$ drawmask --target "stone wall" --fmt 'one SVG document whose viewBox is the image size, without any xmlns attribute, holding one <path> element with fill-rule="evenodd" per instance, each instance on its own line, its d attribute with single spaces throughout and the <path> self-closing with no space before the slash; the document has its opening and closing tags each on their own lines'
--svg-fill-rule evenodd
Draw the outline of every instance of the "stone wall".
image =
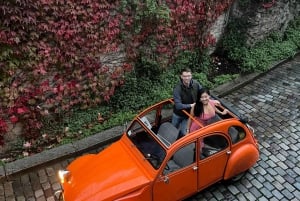
<svg viewBox="0 0 300 201">
<path fill-rule="evenodd" d="M 213 24 L 209 31 L 215 38 L 217 43 L 216 44 L 220 41 L 224 33 L 224 31 L 228 22 L 229 18 L 230 10 L 229 10 L 224 13 L 225 14 L 220 15 L 216 21 Z M 216 47 L 215 46 L 211 46 L 209 49 L 209 54 L 213 53 Z"/>
<path fill-rule="evenodd" d="M 103 64 L 105 66 L 109 67 L 110 71 L 112 71 L 117 67 L 122 66 L 126 61 L 126 56 L 125 51 L 123 46 L 120 46 L 119 48 L 120 50 L 116 52 L 111 52 L 106 54 L 100 55 L 100 59 L 99 57 L 101 64 Z"/>
<path fill-rule="evenodd" d="M 250 46 L 263 39 L 273 32 L 277 32 L 282 33 L 286 30 L 288 23 L 292 20 L 297 16 L 300 16 L 300 0 L 275 0 L 273 4 L 272 3 L 267 6 L 263 6 L 262 4 L 252 5 L 247 8 L 243 8 L 240 4 L 240 1 L 236 1 L 232 7 L 231 12 L 230 18 L 239 18 L 243 17 L 243 18 L 248 20 L 250 26 L 248 27 L 247 34 L 247 42 Z"/>
</svg>

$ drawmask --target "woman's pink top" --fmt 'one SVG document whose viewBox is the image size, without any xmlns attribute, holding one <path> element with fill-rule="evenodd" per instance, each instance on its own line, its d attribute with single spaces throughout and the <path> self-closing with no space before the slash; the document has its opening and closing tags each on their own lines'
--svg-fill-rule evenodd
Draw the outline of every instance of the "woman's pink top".
<svg viewBox="0 0 300 201">
<path fill-rule="evenodd" d="M 208 123 L 206 123 L 207 121 L 215 116 L 215 110 L 213 110 L 213 113 L 208 113 L 210 114 L 203 113 L 201 117 L 196 117 L 194 118 L 203 124 L 205 125 Z M 193 121 L 190 127 L 190 132 L 194 131 L 199 129 L 201 127 L 198 124 Z M 209 100 L 209 103 L 214 109 L 215 105 L 215 101 L 211 100 Z"/>
</svg>

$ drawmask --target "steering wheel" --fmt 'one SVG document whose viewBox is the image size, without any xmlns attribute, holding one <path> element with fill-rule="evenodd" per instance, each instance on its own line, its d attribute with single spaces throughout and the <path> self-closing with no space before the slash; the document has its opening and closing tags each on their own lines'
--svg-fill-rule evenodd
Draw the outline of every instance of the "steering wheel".
<svg viewBox="0 0 300 201">
<path fill-rule="evenodd" d="M 160 163 L 160 157 L 155 154 L 150 154 L 149 152 L 146 156 L 146 160 L 147 159 L 151 162 L 153 166 L 158 167 L 159 167 Z"/>
<path fill-rule="evenodd" d="M 159 161 L 160 158 L 155 154 L 151 153 L 153 154 L 148 153 L 147 156 L 147 158 L 151 159 L 155 159 L 155 160 Z"/>
</svg>

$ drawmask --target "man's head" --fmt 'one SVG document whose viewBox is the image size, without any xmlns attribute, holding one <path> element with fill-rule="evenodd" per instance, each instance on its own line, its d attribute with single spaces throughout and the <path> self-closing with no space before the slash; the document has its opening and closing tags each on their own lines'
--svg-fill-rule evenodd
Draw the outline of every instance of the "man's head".
<svg viewBox="0 0 300 201">
<path fill-rule="evenodd" d="M 184 68 L 181 70 L 180 77 L 182 81 L 185 86 L 189 86 L 190 83 L 192 78 L 192 72 L 190 68 Z"/>
</svg>

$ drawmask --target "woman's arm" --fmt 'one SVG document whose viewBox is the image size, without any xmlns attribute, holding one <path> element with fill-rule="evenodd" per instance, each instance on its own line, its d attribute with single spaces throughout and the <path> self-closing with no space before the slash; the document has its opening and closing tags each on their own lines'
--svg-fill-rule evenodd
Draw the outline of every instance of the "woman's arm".
<svg viewBox="0 0 300 201">
<path fill-rule="evenodd" d="M 189 133 L 190 129 L 189 131 L 192 122 L 191 118 L 188 118 L 187 125 L 186 129 L 187 127 L 186 133 Z M 191 108 L 190 113 L 190 115 L 194 117 L 194 109 L 195 105 L 194 104 Z"/>
<path fill-rule="evenodd" d="M 229 110 L 225 109 L 221 112 L 215 105 L 215 109 L 216 113 L 223 115 L 224 115 L 228 113 L 228 111 Z"/>
<path fill-rule="evenodd" d="M 224 115 L 228 113 L 228 111 L 229 110 L 225 109 L 222 111 L 219 110 L 216 106 L 216 105 L 220 105 L 220 103 L 218 102 L 212 101 L 213 105 L 214 103 L 215 112 L 219 114 Z"/>
</svg>

